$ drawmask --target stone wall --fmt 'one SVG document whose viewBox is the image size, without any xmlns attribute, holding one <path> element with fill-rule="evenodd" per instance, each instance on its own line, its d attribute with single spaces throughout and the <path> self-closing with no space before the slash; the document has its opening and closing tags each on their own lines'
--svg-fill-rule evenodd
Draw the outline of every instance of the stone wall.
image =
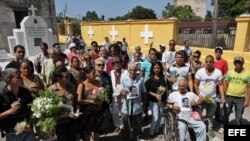
<svg viewBox="0 0 250 141">
<path fill-rule="evenodd" d="M 12 29 L 18 28 L 16 26 L 15 16 L 14 11 L 25 11 L 29 13 L 30 14 L 29 8 L 32 4 L 38 9 L 35 11 L 35 15 L 43 17 L 46 22 L 48 26 L 48 28 L 51 28 L 54 34 L 55 37 L 57 32 L 56 29 L 56 17 L 55 4 L 54 0 L 0 0 L 0 49 L 6 49 L 6 51 L 8 51 L 8 47 L 7 36 L 12 36 Z M 5 14 L 1 13 L 5 12 Z"/>
</svg>

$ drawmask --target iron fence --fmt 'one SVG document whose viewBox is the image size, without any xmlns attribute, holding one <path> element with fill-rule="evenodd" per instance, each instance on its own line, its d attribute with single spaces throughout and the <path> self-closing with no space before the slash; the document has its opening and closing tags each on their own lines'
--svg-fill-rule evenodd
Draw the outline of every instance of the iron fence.
<svg viewBox="0 0 250 141">
<path fill-rule="evenodd" d="M 190 46 L 205 48 L 213 48 L 216 46 L 221 46 L 226 50 L 233 50 L 234 48 L 235 37 L 236 27 L 236 22 L 232 21 L 222 20 L 217 22 L 217 33 L 215 39 L 216 37 L 215 43 L 213 39 L 214 39 L 212 31 L 212 21 L 198 22 L 179 22 L 179 32 L 177 42 L 178 45 L 184 45 L 184 40 L 189 40 L 190 42 Z"/>
</svg>

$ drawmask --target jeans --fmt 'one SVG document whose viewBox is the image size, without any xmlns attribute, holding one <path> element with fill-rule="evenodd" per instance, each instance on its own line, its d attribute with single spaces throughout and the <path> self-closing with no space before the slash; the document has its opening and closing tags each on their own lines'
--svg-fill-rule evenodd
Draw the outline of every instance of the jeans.
<svg viewBox="0 0 250 141">
<path fill-rule="evenodd" d="M 244 107 L 243 106 L 245 98 L 243 97 L 237 97 L 231 96 L 227 96 L 226 102 L 228 103 L 227 112 L 226 122 L 228 125 L 230 113 L 232 112 L 232 108 L 235 107 L 235 117 L 236 123 L 237 125 L 241 125 L 242 123 L 242 116 L 244 111 Z"/>
<path fill-rule="evenodd" d="M 36 140 L 35 135 L 33 132 L 24 132 L 22 133 L 21 133 L 17 135 L 14 133 L 7 133 L 6 136 L 6 141 L 35 141 Z"/>
<path fill-rule="evenodd" d="M 199 121 L 195 120 L 191 117 L 183 117 L 182 119 L 186 121 L 194 130 L 196 134 L 196 140 L 199 141 L 206 141 L 206 127 L 203 121 Z M 180 121 L 178 121 L 179 137 L 180 141 L 185 141 L 186 139 L 187 128 L 186 124 Z"/>
<path fill-rule="evenodd" d="M 154 133 L 158 133 L 159 132 L 159 128 L 161 119 L 162 112 L 160 108 L 160 105 L 157 103 L 149 101 L 149 106 L 152 112 L 152 117 L 150 131 L 150 135 L 154 135 Z"/>
</svg>

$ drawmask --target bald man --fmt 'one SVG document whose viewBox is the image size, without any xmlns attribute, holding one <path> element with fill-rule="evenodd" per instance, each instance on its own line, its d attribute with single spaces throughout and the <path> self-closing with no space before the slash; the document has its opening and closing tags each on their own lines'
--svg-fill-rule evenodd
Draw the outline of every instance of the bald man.
<svg viewBox="0 0 250 141">
<path fill-rule="evenodd" d="M 199 141 L 205 141 L 206 139 L 206 127 L 203 121 L 197 120 L 195 120 L 191 115 L 192 110 L 193 112 L 192 106 L 197 106 L 201 104 L 202 103 L 202 99 L 198 96 L 192 92 L 188 92 L 187 89 L 187 81 L 183 79 L 178 81 L 178 91 L 173 92 L 169 95 L 166 106 L 171 109 L 172 109 L 178 112 L 177 117 L 178 115 L 178 119 L 184 120 L 187 123 L 193 128 L 196 134 L 196 140 Z M 186 130 L 187 132 L 186 124 L 182 121 L 178 121 L 178 124 L 180 141 L 184 141 L 186 137 Z"/>
</svg>

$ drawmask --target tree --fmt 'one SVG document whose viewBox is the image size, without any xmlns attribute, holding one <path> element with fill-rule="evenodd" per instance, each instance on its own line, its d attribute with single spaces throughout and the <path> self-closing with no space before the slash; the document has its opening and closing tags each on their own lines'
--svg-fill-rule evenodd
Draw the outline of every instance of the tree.
<svg viewBox="0 0 250 141">
<path fill-rule="evenodd" d="M 247 0 L 219 0 L 219 11 L 218 16 L 222 18 L 228 18 L 233 19 L 237 16 L 239 16 L 239 15 L 244 13 L 244 6 Z M 212 1 L 212 6 L 213 4 L 213 0 Z"/>
<path fill-rule="evenodd" d="M 90 12 L 92 11 L 87 11 L 85 16 L 83 17 L 82 18 L 83 21 L 100 21 L 101 20 L 98 16 L 96 12 L 94 11 Z"/>
<path fill-rule="evenodd" d="M 152 9 L 141 7 L 143 6 L 137 6 L 131 10 L 133 11 L 129 13 L 128 12 L 128 17 L 132 19 L 155 19 L 157 18 L 155 13 Z"/>
<path fill-rule="evenodd" d="M 175 17 L 181 20 L 188 21 L 198 21 L 202 20 L 202 17 L 198 16 L 196 16 L 194 12 L 193 11 L 193 10 L 190 5 L 178 6 L 174 7 L 176 6 L 170 4 L 169 2 L 166 7 L 165 5 L 165 10 L 163 10 L 162 15 L 165 18 Z"/>
<path fill-rule="evenodd" d="M 207 11 L 205 18 L 206 21 L 211 21 L 213 17 L 212 14 L 212 12 L 211 11 Z"/>
<path fill-rule="evenodd" d="M 131 12 L 129 12 L 126 14 L 122 16 L 118 16 L 114 18 L 109 18 L 110 21 L 119 20 L 137 19 L 157 19 L 156 15 L 154 11 L 154 10 L 147 8 L 145 8 L 141 6 L 137 6 L 133 8 Z"/>
</svg>

